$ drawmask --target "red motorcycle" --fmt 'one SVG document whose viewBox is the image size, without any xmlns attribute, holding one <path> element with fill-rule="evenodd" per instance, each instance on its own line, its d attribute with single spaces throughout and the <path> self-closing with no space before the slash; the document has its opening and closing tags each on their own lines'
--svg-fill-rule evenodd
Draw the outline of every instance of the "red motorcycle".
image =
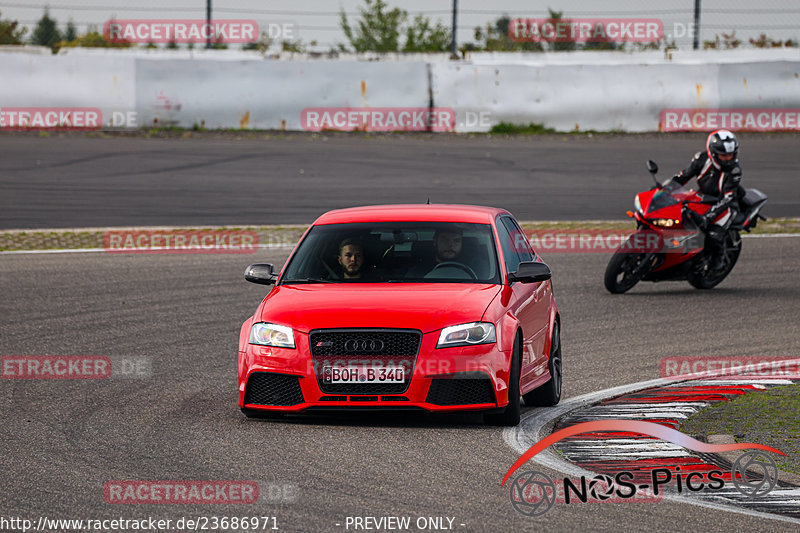
<svg viewBox="0 0 800 533">
<path fill-rule="evenodd" d="M 725 279 L 735 266 L 741 251 L 742 241 L 739 232 L 755 229 L 759 218 L 766 220 L 759 212 L 767 200 L 767 196 L 755 189 L 745 189 L 745 196 L 739 200 L 740 207 L 721 214 L 715 222 L 725 221 L 725 217 L 734 216 L 725 236 L 723 250 L 723 268 L 715 270 L 712 252 L 706 248 L 706 234 L 701 229 L 702 217 L 719 199 L 714 197 L 705 197 L 692 189 L 683 187 L 675 188 L 675 183 L 667 187 L 655 178 L 658 168 L 655 162 L 647 161 L 647 167 L 655 182 L 656 187 L 635 196 L 635 212 L 627 211 L 628 215 L 636 220 L 637 230 L 615 253 L 610 260 L 605 273 L 605 287 L 612 293 L 624 293 L 641 281 L 686 280 L 697 289 L 711 289 Z"/>
</svg>

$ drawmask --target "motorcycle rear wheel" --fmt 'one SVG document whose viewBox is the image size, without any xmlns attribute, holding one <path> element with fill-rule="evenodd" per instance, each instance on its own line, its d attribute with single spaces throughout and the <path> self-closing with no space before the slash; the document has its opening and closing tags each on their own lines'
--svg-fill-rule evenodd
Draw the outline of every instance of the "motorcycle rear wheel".
<svg viewBox="0 0 800 533">
<path fill-rule="evenodd" d="M 710 266 L 711 258 L 707 256 L 696 270 L 691 274 L 687 278 L 690 284 L 697 289 L 706 290 L 713 288 L 724 280 L 730 273 L 734 267 L 737 261 L 741 251 L 742 241 L 738 231 L 732 230 L 727 233 L 725 243 L 725 267 L 720 271 L 711 271 Z"/>
</svg>

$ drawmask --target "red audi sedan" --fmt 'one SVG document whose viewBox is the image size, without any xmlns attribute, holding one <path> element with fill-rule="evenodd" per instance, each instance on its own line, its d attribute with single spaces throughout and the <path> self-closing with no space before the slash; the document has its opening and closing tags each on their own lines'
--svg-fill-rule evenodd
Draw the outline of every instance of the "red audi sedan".
<svg viewBox="0 0 800 533">
<path fill-rule="evenodd" d="M 245 271 L 247 281 L 275 286 L 241 327 L 238 362 L 239 406 L 247 417 L 257 417 L 282 412 L 340 409 L 414 409 L 428 411 L 484 411 L 488 422 L 501 425 L 517 425 L 522 397 L 527 405 L 555 405 L 560 400 L 562 376 L 559 313 L 553 293 L 550 268 L 540 260 L 512 215 L 503 209 L 476 206 L 426 204 L 369 206 L 330 211 L 318 218 L 302 237 L 279 275 L 270 264 L 253 264 Z"/>
</svg>

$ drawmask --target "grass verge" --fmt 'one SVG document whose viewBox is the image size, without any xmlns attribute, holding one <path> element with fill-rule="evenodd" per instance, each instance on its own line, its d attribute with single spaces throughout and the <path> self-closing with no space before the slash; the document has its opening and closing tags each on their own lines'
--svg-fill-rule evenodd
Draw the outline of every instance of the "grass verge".
<svg viewBox="0 0 800 533">
<path fill-rule="evenodd" d="M 0 230 L 0 251 L 83 249 L 104 248 L 104 235 L 107 229 L 121 229 L 119 228 L 86 228 L 76 229 Z M 635 226 L 632 220 L 610 221 L 534 221 L 521 223 L 523 229 L 529 234 L 540 232 L 552 233 L 561 231 L 573 233 L 583 230 L 601 230 L 617 232 L 634 232 Z M 308 225 L 267 225 L 243 228 L 257 233 L 261 244 L 282 245 L 290 246 L 296 243 Z M 787 233 L 800 234 L 800 218 L 778 218 L 760 223 L 753 234 L 766 234 Z M 238 230 L 242 228 L 229 226 L 197 228 L 180 227 L 168 228 L 136 228 L 146 230 L 158 229 L 161 233 L 176 230 L 214 230 L 225 231 Z"/>
<path fill-rule="evenodd" d="M 800 384 L 793 384 L 747 394 L 728 402 L 719 402 L 691 417 L 681 425 L 680 431 L 692 435 L 706 435 L 718 434 L 733 435 L 738 442 L 750 442 L 768 445 L 783 452 L 787 455 L 773 457 L 781 470 L 800 474 L 800 416 Z"/>
<path fill-rule="evenodd" d="M 538 123 L 530 123 L 527 125 L 522 125 L 505 122 L 500 122 L 492 127 L 489 133 L 491 134 L 510 135 L 530 135 L 549 134 L 556 133 L 555 129 L 546 127 L 544 124 Z"/>
</svg>

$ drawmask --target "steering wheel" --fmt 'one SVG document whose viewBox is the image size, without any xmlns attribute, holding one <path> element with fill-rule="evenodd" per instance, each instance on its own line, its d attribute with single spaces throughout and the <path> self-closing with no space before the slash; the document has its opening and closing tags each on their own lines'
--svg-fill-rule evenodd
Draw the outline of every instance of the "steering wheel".
<svg viewBox="0 0 800 533">
<path fill-rule="evenodd" d="M 430 271 L 428 275 L 429 275 L 438 269 L 444 267 L 456 267 L 461 269 L 471 276 L 473 279 L 477 280 L 478 278 L 476 274 L 472 268 L 462 263 L 454 261 L 446 261 L 438 264 Z"/>
</svg>

